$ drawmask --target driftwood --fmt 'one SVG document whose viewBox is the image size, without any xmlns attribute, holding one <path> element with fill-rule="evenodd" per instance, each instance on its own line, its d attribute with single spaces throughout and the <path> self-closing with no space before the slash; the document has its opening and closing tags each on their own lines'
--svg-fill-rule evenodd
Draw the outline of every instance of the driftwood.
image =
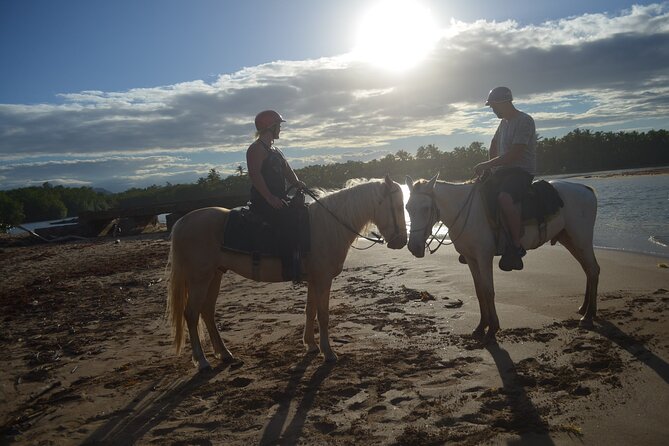
<svg viewBox="0 0 669 446">
<path fill-rule="evenodd" d="M 72 235 L 63 236 L 54 238 L 48 239 L 40 235 L 35 232 L 24 227 L 18 224 L 16 227 L 28 233 L 32 236 L 40 240 L 48 243 L 61 242 L 75 240 L 87 240 L 90 238 L 80 236 Z"/>
</svg>

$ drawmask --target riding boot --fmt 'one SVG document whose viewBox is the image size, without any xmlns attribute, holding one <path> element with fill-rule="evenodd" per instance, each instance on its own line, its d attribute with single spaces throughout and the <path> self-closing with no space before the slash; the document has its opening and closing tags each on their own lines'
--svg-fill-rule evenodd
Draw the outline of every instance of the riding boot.
<svg viewBox="0 0 669 446">
<path fill-rule="evenodd" d="M 526 254 L 526 250 L 522 246 L 518 247 L 509 246 L 506 251 L 502 256 L 499 262 L 499 268 L 504 271 L 521 270 L 525 267 L 524 266 L 522 259 Z"/>
</svg>

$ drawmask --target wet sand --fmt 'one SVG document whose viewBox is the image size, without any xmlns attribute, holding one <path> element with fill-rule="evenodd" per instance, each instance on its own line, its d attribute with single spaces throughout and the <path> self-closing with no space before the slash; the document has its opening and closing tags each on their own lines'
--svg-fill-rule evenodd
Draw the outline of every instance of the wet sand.
<svg viewBox="0 0 669 446">
<path fill-rule="evenodd" d="M 254 283 L 228 272 L 224 279 L 217 307 L 217 322 L 227 345 L 238 361 L 219 366 L 206 346 L 214 371 L 198 374 L 190 359 L 190 346 L 179 356 L 174 356 L 165 315 L 165 267 L 169 245 L 164 233 L 133 238 L 0 248 L 0 345 L 4 353 L 0 382 L 0 444 L 294 444 L 465 445 L 490 444 L 661 445 L 669 438 L 669 311 L 669 272 L 667 259 L 603 250 L 596 251 L 602 268 L 598 317 L 592 330 L 579 329 L 577 312 L 585 286 L 584 273 L 564 248 L 545 246 L 527 254 L 525 271 L 508 273 L 496 270 L 496 302 L 502 328 L 496 345 L 481 347 L 468 336 L 480 319 L 471 276 L 450 246 L 424 259 L 414 259 L 406 249 L 396 252 L 380 246 L 350 253 L 342 273 L 334 282 L 331 297 L 331 337 L 340 361 L 324 365 L 320 356 L 305 356 L 301 343 L 306 286 Z"/>
</svg>

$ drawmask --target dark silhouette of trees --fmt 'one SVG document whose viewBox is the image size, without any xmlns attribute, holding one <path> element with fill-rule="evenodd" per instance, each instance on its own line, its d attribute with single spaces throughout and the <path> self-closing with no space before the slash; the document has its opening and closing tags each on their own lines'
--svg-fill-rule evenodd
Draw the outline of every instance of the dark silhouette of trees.
<svg viewBox="0 0 669 446">
<path fill-rule="evenodd" d="M 102 210 L 111 207 L 133 207 L 224 196 L 247 196 L 250 189 L 251 181 L 241 165 L 237 169 L 238 174 L 223 178 L 214 168 L 193 184 L 166 184 L 162 186 L 153 185 L 146 188 L 133 188 L 118 194 L 103 194 L 88 187 L 71 188 L 44 183 L 41 187 L 29 187 L 0 192 L 0 230 L 24 222 L 49 220 L 78 215 L 82 211 Z M 554 174 L 588 172 L 669 165 L 669 132 L 665 130 L 653 130 L 646 132 L 594 132 L 590 130 L 575 129 L 562 137 L 540 138 L 537 146 L 538 174 Z M 482 142 L 474 142 L 466 147 L 456 147 L 449 151 L 442 151 L 433 144 L 418 147 L 415 157 L 403 149 L 368 162 L 350 161 L 345 163 L 309 166 L 296 170 L 297 176 L 310 187 L 339 188 L 350 178 L 379 178 L 387 174 L 401 182 L 406 174 L 418 178 L 429 178 L 439 172 L 442 179 L 457 181 L 471 179 L 475 164 L 488 159 L 488 150 Z"/>
<path fill-rule="evenodd" d="M 6 193 L 0 191 L 0 232 L 5 232 L 13 226 L 15 226 L 23 222 L 25 218 L 25 215 L 23 211 L 23 204 L 19 201 L 12 198 Z"/>
<path fill-rule="evenodd" d="M 577 129 L 560 138 L 549 138 L 540 140 L 537 149 L 538 168 L 539 172 L 548 174 L 586 172 L 602 170 L 612 170 L 669 165 L 669 132 L 665 130 L 652 130 L 643 134 L 636 131 L 628 132 L 593 132 L 589 130 Z"/>
</svg>

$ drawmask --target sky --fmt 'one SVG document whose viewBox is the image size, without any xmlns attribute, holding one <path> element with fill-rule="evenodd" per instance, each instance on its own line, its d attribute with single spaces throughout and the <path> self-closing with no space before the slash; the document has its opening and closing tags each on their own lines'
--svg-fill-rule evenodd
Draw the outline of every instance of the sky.
<svg viewBox="0 0 669 446">
<path fill-rule="evenodd" d="M 420 145 L 433 144 L 445 151 L 480 140 L 487 147 L 499 121 L 484 103 L 489 90 L 501 84 L 512 89 L 516 107 L 534 117 L 539 137 L 560 137 L 577 128 L 606 131 L 669 129 L 669 2 L 633 2 L 613 0 L 512 1 L 362 0 L 244 0 L 142 0 L 0 0 L 0 190 L 43 184 L 103 188 L 113 192 L 153 185 L 192 183 L 214 168 L 226 177 L 245 165 L 245 151 L 254 138 L 253 116 L 263 109 L 275 109 L 287 120 L 275 145 L 282 149 L 294 169 L 315 164 L 377 159 L 401 149 L 413 154 Z"/>
</svg>

